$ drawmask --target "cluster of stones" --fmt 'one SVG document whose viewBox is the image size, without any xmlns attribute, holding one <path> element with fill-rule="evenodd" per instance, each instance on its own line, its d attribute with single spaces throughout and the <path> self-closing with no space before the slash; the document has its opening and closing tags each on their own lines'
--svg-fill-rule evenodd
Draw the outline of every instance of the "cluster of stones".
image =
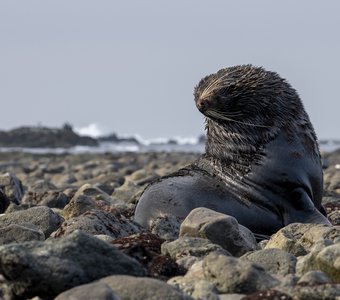
<svg viewBox="0 0 340 300">
<path fill-rule="evenodd" d="M 204 208 L 194 209 L 184 221 L 169 217 L 155 220 L 150 233 L 133 221 L 133 209 L 136 201 L 146 185 L 157 178 L 175 170 L 195 159 L 197 155 L 180 153 L 111 154 L 55 155 L 4 154 L 0 163 L 0 299 L 109 299 L 315 299 L 340 299 L 340 228 L 339 224 L 340 190 L 340 171 L 335 167 L 340 161 L 340 151 L 325 156 L 330 165 L 325 171 L 325 206 L 333 227 L 313 224 L 291 224 L 283 228 L 267 240 L 257 242 L 253 234 L 233 217 Z"/>
</svg>

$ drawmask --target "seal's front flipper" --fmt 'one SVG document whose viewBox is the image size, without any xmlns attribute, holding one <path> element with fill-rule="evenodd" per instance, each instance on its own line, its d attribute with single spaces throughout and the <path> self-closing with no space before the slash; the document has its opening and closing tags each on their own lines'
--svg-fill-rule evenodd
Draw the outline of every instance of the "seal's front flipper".
<svg viewBox="0 0 340 300">
<path fill-rule="evenodd" d="M 332 226 L 328 219 L 316 208 L 313 202 L 307 192 L 301 187 L 294 190 L 291 195 L 291 199 L 288 201 L 292 204 L 286 208 L 283 214 L 284 224 L 287 225 L 291 223 L 310 223 L 323 224 L 327 225 Z"/>
</svg>

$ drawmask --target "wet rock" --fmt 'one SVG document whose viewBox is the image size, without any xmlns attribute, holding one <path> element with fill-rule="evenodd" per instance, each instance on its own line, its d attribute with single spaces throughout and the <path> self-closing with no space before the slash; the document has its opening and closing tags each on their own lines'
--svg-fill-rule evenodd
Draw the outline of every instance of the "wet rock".
<svg viewBox="0 0 340 300">
<path fill-rule="evenodd" d="M 324 272 L 320 271 L 310 271 L 306 273 L 299 279 L 298 284 L 303 285 L 311 285 L 322 284 L 331 283 L 331 280 Z"/>
<path fill-rule="evenodd" d="M 167 299 L 176 300 L 192 300 L 193 298 L 181 292 L 174 287 L 159 280 L 151 278 L 144 277 L 142 278 L 138 278 L 130 276 L 110 276 L 102 279 L 98 282 L 104 283 L 110 286 L 114 293 L 118 295 L 121 299 L 132 300 L 146 299 L 151 300 Z"/>
<path fill-rule="evenodd" d="M 45 237 L 44 233 L 38 230 L 19 225 L 14 224 L 1 228 L 0 229 L 0 245 L 2 245 L 12 243 L 17 243 L 29 241 L 41 241 L 45 239 Z"/>
<path fill-rule="evenodd" d="M 63 222 L 54 235 L 56 237 L 67 235 L 77 230 L 81 230 L 90 234 L 96 235 L 103 234 L 116 238 L 127 236 L 133 234 L 140 232 L 143 228 L 141 226 L 118 213 L 111 212 L 107 212 L 100 210 L 90 210 L 77 217 L 71 218 Z"/>
<path fill-rule="evenodd" d="M 132 235 L 118 239 L 112 240 L 111 243 L 124 253 L 140 262 L 148 271 L 149 276 L 154 277 L 161 279 L 167 279 L 174 276 L 181 275 L 185 273 L 185 269 L 180 266 L 170 257 L 161 253 L 161 245 L 165 241 L 156 235 L 147 232 L 143 232 Z"/>
<path fill-rule="evenodd" d="M 66 290 L 81 284 L 87 283 L 105 276 L 117 274 L 125 274 L 137 276 L 141 276 L 145 275 L 145 271 L 138 262 L 130 258 L 112 246 L 94 237 L 88 235 L 80 231 L 77 231 L 65 237 L 55 240 L 50 240 L 43 242 L 30 242 L 0 246 L 0 273 L 3 274 L 13 294 L 20 297 L 26 297 L 30 298 L 36 296 L 49 298 L 53 297 Z"/>
<path fill-rule="evenodd" d="M 250 230 L 239 224 L 235 218 L 206 208 L 201 207 L 192 210 L 182 223 L 180 229 L 180 236 L 184 235 L 209 239 L 210 241 L 219 245 L 235 256 L 240 256 L 249 251 L 256 250 L 258 247 L 254 236 Z"/>
<path fill-rule="evenodd" d="M 280 283 L 279 281 L 267 273 L 259 266 L 250 262 L 223 255 L 211 253 L 203 259 L 203 269 L 204 279 L 214 284 L 220 293 L 243 293 L 247 294 L 258 291 L 272 288 Z"/>
<path fill-rule="evenodd" d="M 340 228 L 336 226 L 332 227 L 320 224 L 311 224 L 293 223 L 281 229 L 275 234 L 271 237 L 264 249 L 275 248 L 281 249 L 294 255 L 299 256 L 307 254 L 315 243 L 317 241 L 321 239 L 328 239 L 333 240 L 340 235 Z"/>
<path fill-rule="evenodd" d="M 249 252 L 242 256 L 241 259 L 245 259 L 252 262 L 257 264 L 264 268 L 268 273 L 280 275 L 284 276 L 288 274 L 292 274 L 295 273 L 295 268 L 297 260 L 295 256 L 282 250 L 278 249 L 266 249 L 253 252 Z"/>
<path fill-rule="evenodd" d="M 45 237 L 48 237 L 54 231 L 58 229 L 63 220 L 64 219 L 57 214 L 51 209 L 45 206 L 39 206 L 37 207 L 33 207 L 26 210 L 22 210 L 10 213 L 0 216 L 0 228 L 8 226 L 14 224 L 18 225 L 28 223 L 35 225 L 38 229 L 44 233 Z"/>
<path fill-rule="evenodd" d="M 21 181 L 14 175 L 16 174 L 7 173 L 3 173 L 5 174 L 0 174 L 0 188 L 2 191 L 10 201 L 16 204 L 20 204 L 22 198 L 24 193 Z"/>
<path fill-rule="evenodd" d="M 58 295 L 54 300 L 83 300 L 87 299 L 106 300 L 120 300 L 121 298 L 117 296 L 107 284 L 99 282 L 92 283 L 81 285 L 68 290 Z"/>
<path fill-rule="evenodd" d="M 183 236 L 174 241 L 163 243 L 161 247 L 162 254 L 168 255 L 177 261 L 177 263 L 187 268 L 191 266 L 194 263 L 208 255 L 208 254 L 213 252 L 225 255 L 232 255 L 220 246 L 211 242 L 206 239 Z M 182 260 L 185 258 L 191 258 L 190 262 L 188 259 Z"/>
</svg>

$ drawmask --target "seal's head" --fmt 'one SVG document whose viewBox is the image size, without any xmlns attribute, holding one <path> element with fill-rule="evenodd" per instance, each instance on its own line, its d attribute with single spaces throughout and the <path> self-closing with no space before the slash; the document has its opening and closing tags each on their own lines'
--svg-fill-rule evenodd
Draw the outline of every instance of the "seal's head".
<svg viewBox="0 0 340 300">
<path fill-rule="evenodd" d="M 263 68 L 250 65 L 241 65 L 222 69 L 216 73 L 209 75 L 202 79 L 196 87 L 194 93 L 196 105 L 200 112 L 209 118 L 225 125 L 233 125 L 233 123 L 260 127 L 275 126 L 279 127 L 287 122 L 287 119 L 294 118 L 297 112 L 303 110 L 302 104 L 295 90 L 283 79 L 277 73 L 268 71 Z"/>
</svg>

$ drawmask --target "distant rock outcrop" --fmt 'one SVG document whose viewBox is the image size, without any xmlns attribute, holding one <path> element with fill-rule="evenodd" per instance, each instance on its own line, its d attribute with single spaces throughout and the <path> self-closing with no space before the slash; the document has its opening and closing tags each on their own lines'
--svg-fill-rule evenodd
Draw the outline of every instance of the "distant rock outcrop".
<svg viewBox="0 0 340 300">
<path fill-rule="evenodd" d="M 61 128 L 33 127 L 21 127 L 8 131 L 0 131 L 0 147 L 17 147 L 40 148 L 59 148 L 68 148 L 79 145 L 88 146 L 97 146 L 98 144 L 97 140 L 87 136 L 80 136 L 74 132 L 71 125 L 66 124 Z"/>
<path fill-rule="evenodd" d="M 99 137 L 96 139 L 100 142 L 109 142 L 118 143 L 123 142 L 136 144 L 140 144 L 136 138 L 132 137 L 119 137 L 117 134 L 113 133 L 108 135 Z"/>
</svg>

